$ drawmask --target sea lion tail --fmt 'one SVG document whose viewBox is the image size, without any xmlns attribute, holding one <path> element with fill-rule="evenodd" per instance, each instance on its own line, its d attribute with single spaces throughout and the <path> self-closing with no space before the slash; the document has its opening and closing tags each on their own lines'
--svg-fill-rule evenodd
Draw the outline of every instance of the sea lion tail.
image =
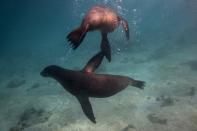
<svg viewBox="0 0 197 131">
<path fill-rule="evenodd" d="M 67 38 L 71 45 L 73 49 L 76 49 L 81 43 L 85 37 L 87 32 L 88 26 L 89 25 L 85 26 L 81 26 L 68 34 Z"/>
<path fill-rule="evenodd" d="M 141 89 L 144 89 L 145 85 L 145 82 L 143 81 L 138 80 L 134 80 L 132 79 L 130 83 L 130 85 Z"/>
</svg>

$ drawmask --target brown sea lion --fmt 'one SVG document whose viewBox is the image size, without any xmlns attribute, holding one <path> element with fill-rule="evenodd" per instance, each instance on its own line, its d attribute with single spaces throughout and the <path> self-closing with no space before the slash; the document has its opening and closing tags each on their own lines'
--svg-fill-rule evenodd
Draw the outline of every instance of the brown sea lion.
<svg viewBox="0 0 197 131">
<path fill-rule="evenodd" d="M 86 116 L 94 123 L 96 123 L 91 104 L 89 100 L 89 97 L 103 98 L 111 96 L 119 92 L 124 89 L 129 85 L 142 89 L 144 88 L 145 82 L 137 80 L 135 80 L 129 77 L 117 75 L 101 74 L 97 74 L 93 73 L 99 66 L 101 63 L 104 56 L 105 55 L 101 52 L 100 52 L 91 58 L 85 67 L 82 71 L 77 71 L 65 69 L 61 67 L 54 65 L 49 66 L 44 69 L 41 73 L 42 76 L 47 77 L 51 77 L 58 81 L 64 88 L 66 90 L 76 97 L 81 105 L 83 111 Z"/>
<path fill-rule="evenodd" d="M 115 12 L 111 9 L 104 6 L 94 6 L 89 10 L 83 19 L 81 24 L 80 27 L 79 27 L 70 33 L 68 34 L 67 38 L 70 42 L 74 50 L 75 49 L 80 45 L 86 35 L 87 32 L 90 31 L 96 30 L 100 30 L 101 34 L 102 34 L 101 49 L 104 53 L 109 62 L 110 60 L 111 62 L 111 51 L 107 36 L 107 34 L 114 31 L 119 25 L 120 24 L 123 26 L 126 36 L 127 39 L 129 39 L 129 29 L 127 21 L 121 17 Z"/>
</svg>

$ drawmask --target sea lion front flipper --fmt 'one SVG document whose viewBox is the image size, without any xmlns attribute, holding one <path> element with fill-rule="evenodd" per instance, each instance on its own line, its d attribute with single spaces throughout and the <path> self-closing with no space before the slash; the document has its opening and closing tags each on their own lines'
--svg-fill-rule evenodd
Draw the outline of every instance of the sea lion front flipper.
<svg viewBox="0 0 197 131">
<path fill-rule="evenodd" d="M 95 71 L 99 66 L 102 62 L 104 55 L 102 51 L 98 53 L 91 58 L 86 65 L 82 71 L 87 73 L 91 73 Z"/>
<path fill-rule="evenodd" d="M 127 40 L 129 40 L 130 35 L 129 32 L 129 27 L 128 23 L 124 18 L 120 17 L 119 16 L 120 22 L 122 25 L 122 26 L 124 29 Z"/>
<path fill-rule="evenodd" d="M 103 33 L 102 31 L 102 36 L 101 47 L 100 47 L 105 56 L 110 63 L 111 60 L 111 48 L 107 37 L 107 33 Z"/>
<path fill-rule="evenodd" d="M 71 44 L 73 49 L 76 49 L 81 43 L 85 37 L 88 29 L 89 27 L 88 23 L 87 25 L 82 25 L 78 28 L 68 34 L 67 38 L 70 43 Z"/>
<path fill-rule="evenodd" d="M 83 111 L 86 116 L 94 123 L 96 123 L 95 117 L 93 111 L 91 104 L 88 97 L 84 96 L 77 96 L 77 98 L 79 102 L 81 105 Z"/>
</svg>

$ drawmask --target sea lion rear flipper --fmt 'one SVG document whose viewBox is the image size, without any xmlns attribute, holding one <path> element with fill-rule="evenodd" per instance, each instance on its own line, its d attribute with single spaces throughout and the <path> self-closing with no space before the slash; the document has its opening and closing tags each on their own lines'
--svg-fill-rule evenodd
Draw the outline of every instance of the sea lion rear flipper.
<svg viewBox="0 0 197 131">
<path fill-rule="evenodd" d="M 94 123 L 96 123 L 96 122 L 93 111 L 91 104 L 88 97 L 84 96 L 78 96 L 77 98 L 79 102 L 81 105 L 83 111 L 86 116 Z"/>
<path fill-rule="evenodd" d="M 130 81 L 129 85 L 136 87 L 140 89 L 144 89 L 145 83 L 144 81 L 138 80 L 130 79 Z"/>
<path fill-rule="evenodd" d="M 128 23 L 124 18 L 120 17 L 119 18 L 121 23 L 123 28 L 124 28 L 125 34 L 128 41 L 129 39 L 129 28 Z"/>
<path fill-rule="evenodd" d="M 72 44 L 73 49 L 76 49 L 81 43 L 86 35 L 89 25 L 88 24 L 86 25 L 81 25 L 81 26 L 70 33 L 69 33 L 67 37 L 68 41 L 70 41 L 71 46 Z"/>
<path fill-rule="evenodd" d="M 92 73 L 93 72 L 98 68 L 102 61 L 104 56 L 103 52 L 102 51 L 98 53 L 91 58 L 86 65 L 82 71 L 85 72 Z"/>
<path fill-rule="evenodd" d="M 111 61 L 111 48 L 107 37 L 107 33 L 103 33 L 102 31 L 102 38 L 101 47 L 100 47 L 102 51 L 106 57 L 109 62 Z"/>
</svg>

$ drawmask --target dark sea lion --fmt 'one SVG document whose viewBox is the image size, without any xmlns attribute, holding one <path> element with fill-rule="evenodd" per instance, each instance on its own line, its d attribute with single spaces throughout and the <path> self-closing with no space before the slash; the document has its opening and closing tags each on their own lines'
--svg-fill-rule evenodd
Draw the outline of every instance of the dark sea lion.
<svg viewBox="0 0 197 131">
<path fill-rule="evenodd" d="M 102 35 L 101 49 L 104 53 L 109 62 L 110 60 L 111 62 L 111 51 L 109 43 L 107 36 L 107 34 L 114 31 L 119 25 L 120 24 L 123 26 L 126 36 L 127 39 L 129 39 L 129 29 L 127 21 L 121 17 L 115 12 L 111 9 L 104 6 L 94 6 L 88 11 L 83 19 L 81 24 L 80 27 L 79 27 L 70 33 L 69 33 L 67 37 L 68 41 L 70 41 L 72 46 L 73 46 L 73 49 L 76 49 L 80 44 L 83 40 L 86 35 L 87 32 L 90 31 L 96 30 L 100 30 L 100 31 Z"/>
<path fill-rule="evenodd" d="M 47 77 L 51 77 L 58 81 L 64 88 L 66 90 L 76 97 L 81 105 L 83 111 L 86 116 L 94 123 L 96 123 L 91 104 L 90 105 L 89 97 L 103 98 L 112 96 L 117 93 L 124 89 L 129 85 L 142 89 L 144 88 L 145 82 L 137 80 L 135 80 L 129 77 L 117 75 L 101 74 L 97 74 L 93 73 L 99 66 L 101 63 L 104 56 L 103 52 L 99 52 L 93 57 L 92 57 L 82 71 L 77 71 L 65 69 L 61 67 L 54 65 L 49 66 L 44 69 L 41 73 L 42 76 Z"/>
</svg>

